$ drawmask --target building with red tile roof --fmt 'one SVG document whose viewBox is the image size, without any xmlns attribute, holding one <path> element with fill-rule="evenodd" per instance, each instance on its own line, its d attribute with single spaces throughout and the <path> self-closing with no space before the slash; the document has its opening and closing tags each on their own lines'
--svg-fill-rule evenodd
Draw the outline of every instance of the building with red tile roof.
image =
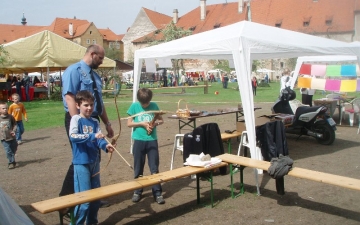
<svg viewBox="0 0 360 225">
<path fill-rule="evenodd" d="M 235 23 L 244 20 L 248 20 L 267 25 L 295 31 L 329 38 L 347 42 L 360 41 L 360 0 L 287 0 L 251 0 L 249 4 L 246 0 L 210 5 L 206 5 L 206 0 L 199 0 L 200 6 L 179 17 L 177 9 L 174 9 L 172 19 L 168 16 L 143 8 L 139 12 L 138 16 L 124 37 L 124 50 L 125 60 L 129 60 L 135 50 L 147 46 L 146 42 L 150 40 L 161 40 L 163 37 L 160 30 L 168 23 L 172 21 L 180 28 L 192 30 L 193 34 L 200 33 Z"/>
<path fill-rule="evenodd" d="M 14 25 L 0 24 L 0 44 L 6 43 L 35 34 L 44 30 L 48 30 L 65 38 L 86 47 L 92 44 L 98 44 L 104 46 L 104 48 L 113 47 L 120 50 L 120 54 L 118 59 L 123 60 L 123 45 L 121 40 L 123 37 L 123 35 L 117 35 L 112 31 L 109 28 L 105 29 L 98 29 L 95 24 L 86 20 L 77 19 L 75 18 L 71 19 L 67 18 L 57 18 L 48 26 L 38 26 L 18 25 Z"/>
<path fill-rule="evenodd" d="M 163 28 L 172 21 L 172 17 L 150 10 L 146 8 L 142 7 L 139 12 L 135 20 L 131 26 L 127 31 L 122 40 L 124 44 L 124 61 L 133 61 L 133 55 L 136 49 L 139 49 L 148 45 L 146 43 L 143 47 L 141 44 L 135 45 L 132 42 L 137 39 L 143 37 L 146 39 L 145 36 L 151 34 L 149 33 L 155 32 Z"/>
</svg>

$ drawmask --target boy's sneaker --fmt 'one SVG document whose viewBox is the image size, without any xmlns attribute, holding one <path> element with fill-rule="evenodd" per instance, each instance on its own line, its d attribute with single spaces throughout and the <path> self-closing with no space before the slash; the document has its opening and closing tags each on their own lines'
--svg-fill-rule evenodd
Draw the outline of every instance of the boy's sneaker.
<svg viewBox="0 0 360 225">
<path fill-rule="evenodd" d="M 11 163 L 8 165 L 8 169 L 14 169 L 16 164 L 17 163 Z"/>
<path fill-rule="evenodd" d="M 158 204 L 164 204 L 165 202 L 164 198 L 162 197 L 164 196 L 157 196 L 156 199 L 155 199 Z"/>
<path fill-rule="evenodd" d="M 22 141 L 20 140 L 16 142 L 18 143 L 16 144 L 21 145 L 22 143 Z"/>
<path fill-rule="evenodd" d="M 139 202 L 141 199 L 141 194 L 138 194 L 134 193 L 132 198 L 132 202 Z"/>
</svg>

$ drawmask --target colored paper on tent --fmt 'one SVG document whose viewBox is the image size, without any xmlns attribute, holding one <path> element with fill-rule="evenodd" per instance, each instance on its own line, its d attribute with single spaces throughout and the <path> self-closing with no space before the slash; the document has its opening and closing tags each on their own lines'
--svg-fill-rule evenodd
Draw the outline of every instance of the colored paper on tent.
<svg viewBox="0 0 360 225">
<path fill-rule="evenodd" d="M 311 75 L 311 64 L 302 64 L 301 68 L 300 66 L 299 74 L 302 74 Z"/>
<path fill-rule="evenodd" d="M 354 65 L 342 65 L 341 68 L 341 76 L 352 77 L 356 77 L 356 66 Z"/>
<path fill-rule="evenodd" d="M 311 83 L 311 89 L 320 90 L 325 90 L 326 80 L 327 79 L 320 79 L 312 78 Z"/>
<path fill-rule="evenodd" d="M 341 81 L 340 92 L 354 92 L 356 91 L 357 81 L 358 80 L 343 80 Z"/>
<path fill-rule="evenodd" d="M 357 86 L 356 91 L 360 91 L 360 79 L 358 79 L 357 82 Z"/>
<path fill-rule="evenodd" d="M 326 79 L 325 90 L 330 91 L 338 91 L 340 90 L 341 80 L 338 80 Z"/>
<path fill-rule="evenodd" d="M 298 79 L 298 84 L 297 86 L 301 88 L 310 88 L 311 86 L 311 82 L 312 78 L 300 77 Z"/>
<path fill-rule="evenodd" d="M 340 77 L 341 75 L 341 65 L 328 65 L 326 69 L 326 76 L 331 77 Z"/>
<path fill-rule="evenodd" d="M 312 65 L 311 68 L 311 75 L 314 76 L 323 76 L 321 77 L 325 76 L 326 72 L 326 65 Z"/>
</svg>

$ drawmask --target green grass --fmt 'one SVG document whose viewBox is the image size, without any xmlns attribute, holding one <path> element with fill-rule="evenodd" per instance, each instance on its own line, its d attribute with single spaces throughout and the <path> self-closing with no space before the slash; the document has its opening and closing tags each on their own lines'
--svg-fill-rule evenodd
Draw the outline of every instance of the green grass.
<svg viewBox="0 0 360 225">
<path fill-rule="evenodd" d="M 235 108 L 241 101 L 239 92 L 237 89 L 237 83 L 229 83 L 228 89 L 223 89 L 221 83 L 212 83 L 208 94 L 203 94 L 203 88 L 187 88 L 185 94 L 180 94 L 181 90 L 180 88 L 174 89 L 163 89 L 153 90 L 154 93 L 153 100 L 159 104 L 160 109 L 175 112 L 178 107 L 178 103 L 179 99 L 184 99 L 188 105 L 188 109 L 197 109 L 197 107 L 206 108 L 213 108 L 214 106 L 229 105 L 233 105 Z M 45 128 L 64 127 L 64 109 L 61 101 L 39 100 L 40 101 L 24 102 L 24 104 L 28 114 L 29 122 L 25 123 L 25 129 L 29 131 Z M 280 83 L 278 82 L 272 82 L 269 87 L 257 87 L 257 96 L 254 96 L 254 102 L 275 102 L 279 95 Z M 121 117 L 126 117 L 126 112 L 132 101 L 132 90 L 122 90 L 117 100 Z M 110 120 L 117 120 L 117 115 L 113 97 L 104 98 L 107 112 Z M 314 99 L 325 98 L 321 91 L 317 91 L 313 98 Z M 299 89 L 295 89 L 297 95 L 297 99 L 301 101 L 301 97 Z M 348 93 L 348 95 L 360 97 L 360 93 L 356 92 L 357 93 Z M 181 102 L 180 108 L 185 108 L 185 103 Z M 215 91 L 219 91 L 219 95 L 214 95 Z"/>
</svg>

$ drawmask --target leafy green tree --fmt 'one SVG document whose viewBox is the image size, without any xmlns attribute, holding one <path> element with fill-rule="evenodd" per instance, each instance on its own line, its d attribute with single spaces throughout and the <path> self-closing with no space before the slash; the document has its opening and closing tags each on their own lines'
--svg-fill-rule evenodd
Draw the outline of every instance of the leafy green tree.
<svg viewBox="0 0 360 225">
<path fill-rule="evenodd" d="M 1 67 L 5 67 L 5 66 L 10 64 L 10 57 L 8 52 L 4 49 L 3 45 L 0 45 L 0 67 Z M 2 68 L 0 68 L 0 72 L 2 72 L 1 69 Z"/>
<path fill-rule="evenodd" d="M 227 60 L 209 60 L 209 62 L 213 65 L 214 69 L 220 69 L 222 71 L 226 71 L 224 72 L 230 73 L 231 69 L 229 65 L 229 61 Z"/>
<path fill-rule="evenodd" d="M 150 38 L 149 38 L 145 41 L 151 46 L 166 42 L 182 38 L 183 37 L 188 36 L 192 34 L 192 31 L 188 30 L 184 30 L 182 27 L 178 27 L 171 21 L 170 23 L 165 26 L 162 30 L 154 32 L 154 36 Z M 183 59 L 173 59 L 172 62 L 174 73 L 180 75 L 179 72 L 180 68 L 184 70 L 184 64 Z M 158 32 L 161 32 L 162 36 L 158 35 L 156 35 L 160 33 Z"/>
</svg>

